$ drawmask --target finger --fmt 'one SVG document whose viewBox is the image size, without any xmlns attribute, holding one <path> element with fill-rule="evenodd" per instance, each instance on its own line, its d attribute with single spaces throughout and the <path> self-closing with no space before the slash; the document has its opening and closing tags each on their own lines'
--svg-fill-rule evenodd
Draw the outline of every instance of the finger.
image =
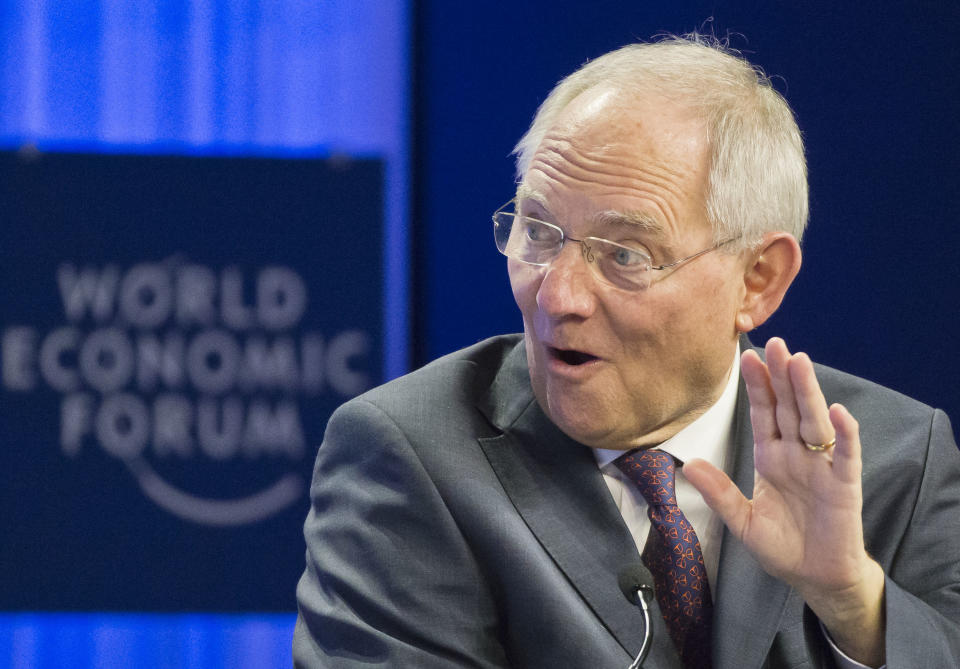
<svg viewBox="0 0 960 669">
<path fill-rule="evenodd" d="M 797 406 L 792 382 L 789 375 L 789 369 L 790 353 L 784 341 L 776 337 L 769 340 L 766 347 L 766 359 L 770 375 L 770 382 L 776 396 L 777 408 L 776 413 L 778 426 L 781 436 L 785 439 L 799 439 L 800 416 Z"/>
<path fill-rule="evenodd" d="M 802 440 L 810 444 L 825 444 L 834 439 L 836 433 L 830 421 L 826 401 L 816 378 L 812 362 L 805 353 L 797 353 L 789 360 L 789 374 L 792 384 L 800 417 L 799 434 Z"/>
<path fill-rule="evenodd" d="M 723 521 L 735 537 L 742 538 L 748 527 L 752 507 L 751 503 L 724 472 L 702 459 L 694 459 L 685 463 L 681 470 L 686 479 L 698 490 L 708 505 Z"/>
<path fill-rule="evenodd" d="M 776 399 L 770 384 L 768 367 L 754 350 L 746 350 L 741 357 L 741 370 L 750 403 L 750 415 L 755 441 L 766 443 L 780 437 L 775 414 L 776 408 Z"/>
<path fill-rule="evenodd" d="M 842 404 L 833 404 L 829 409 L 829 418 L 836 433 L 836 445 L 833 450 L 833 471 L 837 479 L 845 483 L 860 485 L 862 466 L 861 444 L 859 434 L 859 423 Z"/>
</svg>

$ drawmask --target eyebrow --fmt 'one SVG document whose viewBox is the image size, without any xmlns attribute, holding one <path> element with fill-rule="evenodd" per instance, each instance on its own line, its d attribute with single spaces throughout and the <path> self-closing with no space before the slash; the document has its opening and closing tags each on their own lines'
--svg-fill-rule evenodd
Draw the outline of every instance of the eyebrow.
<svg viewBox="0 0 960 669">
<path fill-rule="evenodd" d="M 665 237 L 664 226 L 654 217 L 644 212 L 636 211 L 618 211 L 608 210 L 600 212 L 593 217 L 595 223 L 605 228 L 626 226 L 640 229 L 656 237 Z"/>
<path fill-rule="evenodd" d="M 603 228 L 628 227 L 639 229 L 665 242 L 666 238 L 665 228 L 658 219 L 645 212 L 633 210 L 624 211 L 604 210 L 594 215 L 591 222 Z M 542 194 L 526 185 L 521 183 L 518 187 L 516 197 L 518 203 L 522 200 L 532 201 L 540 206 L 548 214 L 550 211 Z"/>
<path fill-rule="evenodd" d="M 522 182 L 518 187 L 515 197 L 515 201 L 519 204 L 520 200 L 531 200 L 541 206 L 544 210 L 548 210 L 548 209 L 545 203 L 545 199 L 539 192 L 534 190 Z"/>
</svg>

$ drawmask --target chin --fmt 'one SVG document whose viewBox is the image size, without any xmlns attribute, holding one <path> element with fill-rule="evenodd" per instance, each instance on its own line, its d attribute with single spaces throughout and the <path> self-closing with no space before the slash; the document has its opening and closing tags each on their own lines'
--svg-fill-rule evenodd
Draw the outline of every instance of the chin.
<svg viewBox="0 0 960 669">
<path fill-rule="evenodd" d="M 614 444 L 612 424 L 610 417 L 604 415 L 605 412 L 593 410 L 575 402 L 570 402 L 568 397 L 557 402 L 540 402 L 551 421 L 559 427 L 562 432 L 576 441 L 592 448 L 618 448 Z"/>
</svg>

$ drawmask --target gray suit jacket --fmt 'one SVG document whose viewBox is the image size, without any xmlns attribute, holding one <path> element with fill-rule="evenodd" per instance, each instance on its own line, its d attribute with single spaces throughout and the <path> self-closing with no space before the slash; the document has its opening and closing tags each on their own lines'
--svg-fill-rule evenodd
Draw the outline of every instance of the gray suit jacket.
<svg viewBox="0 0 960 669">
<path fill-rule="evenodd" d="M 299 613 L 293 645 L 295 664 L 302 667 L 505 667 L 624 668 L 643 642 L 643 616 L 618 590 L 617 572 L 640 558 L 588 448 L 571 440 L 547 419 L 532 396 L 521 339 L 514 335 L 488 340 L 349 401 L 332 416 L 318 454 L 306 524 L 306 569 L 297 589 Z M 860 421 L 864 453 L 864 521 L 868 549 L 886 570 L 887 660 L 889 669 L 960 667 L 960 459 L 946 415 L 894 392 L 820 366 L 817 373 L 828 402 L 843 402 Z M 833 665 L 815 620 L 792 589 L 766 574 L 738 541 L 725 533 L 721 549 L 714 623 L 715 669 L 829 667 Z M 753 453 L 746 392 L 740 387 L 733 478 L 750 497 L 753 483 Z M 658 612 L 654 611 L 655 643 L 645 665 L 649 669 L 677 668 L 680 664 Z"/>
</svg>

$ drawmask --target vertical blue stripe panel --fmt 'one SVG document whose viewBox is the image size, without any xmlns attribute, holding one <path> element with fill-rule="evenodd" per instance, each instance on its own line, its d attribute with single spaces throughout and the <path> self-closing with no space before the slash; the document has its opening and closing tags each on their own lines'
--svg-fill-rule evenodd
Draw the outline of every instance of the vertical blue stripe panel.
<svg viewBox="0 0 960 669">
<path fill-rule="evenodd" d="M 177 0 L 146 2 L 135 0 L 4 0 L 2 21 L 3 97 L 0 101 L 0 141 L 6 144 L 25 141 L 125 144 L 182 144 L 212 151 L 224 145 L 265 149 L 327 149 L 355 153 L 381 153 L 405 141 L 407 81 L 407 2 L 284 0 Z"/>
<path fill-rule="evenodd" d="M 0 614 L 0 666 L 15 669 L 106 669 L 197 669 L 286 668 L 292 665 L 291 642 L 295 618 L 292 614 L 252 616 L 200 615 L 37 614 Z"/>
</svg>

